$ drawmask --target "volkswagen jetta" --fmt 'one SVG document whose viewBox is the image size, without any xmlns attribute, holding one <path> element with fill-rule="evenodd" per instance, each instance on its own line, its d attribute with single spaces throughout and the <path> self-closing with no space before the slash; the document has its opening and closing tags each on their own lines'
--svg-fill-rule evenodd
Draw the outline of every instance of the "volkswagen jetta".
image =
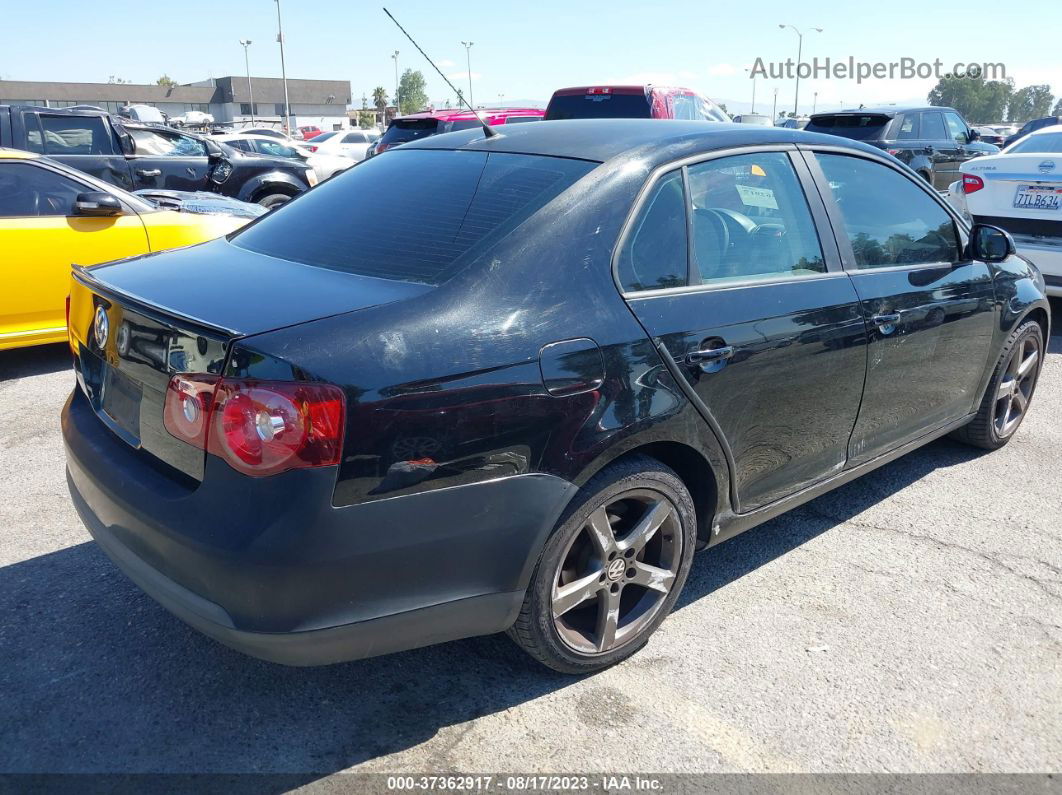
<svg viewBox="0 0 1062 795">
<path fill-rule="evenodd" d="M 1043 280 L 999 228 L 967 225 L 911 170 L 869 145 L 789 129 L 674 121 L 586 120 L 514 126 L 490 138 L 475 130 L 425 138 L 357 166 L 223 240 L 75 272 L 69 312 L 77 385 L 63 411 L 70 492 L 82 518 L 101 546 L 134 581 L 176 615 L 224 644 L 289 665 L 329 663 L 502 630 L 544 664 L 569 673 L 598 670 L 637 651 L 673 608 L 693 555 L 947 433 L 989 450 L 1013 439 L 1032 398 L 1050 326 Z"/>
</svg>

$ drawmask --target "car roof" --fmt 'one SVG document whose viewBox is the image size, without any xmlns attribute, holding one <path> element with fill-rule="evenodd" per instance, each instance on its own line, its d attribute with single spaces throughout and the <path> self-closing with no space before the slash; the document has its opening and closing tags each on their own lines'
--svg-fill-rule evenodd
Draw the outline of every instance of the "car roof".
<svg viewBox="0 0 1062 795">
<path fill-rule="evenodd" d="M 679 94 L 695 94 L 694 90 L 684 87 L 652 84 L 620 85 L 605 83 L 601 83 L 583 86 L 567 87 L 559 89 L 553 92 L 553 96 L 567 96 L 584 94 L 593 89 L 608 89 L 609 93 L 637 95 L 644 94 L 649 91 L 657 91 L 668 95 Z"/>
<path fill-rule="evenodd" d="M 891 117 L 902 113 L 924 111 L 946 111 L 957 112 L 952 107 L 938 106 L 885 106 L 883 107 L 871 107 L 816 113 L 810 118 L 841 115 L 885 115 Z"/>
<path fill-rule="evenodd" d="M 837 136 L 781 127 L 698 121 L 655 119 L 623 119 L 605 118 L 546 121 L 540 123 L 499 127 L 495 136 L 488 138 L 476 129 L 427 137 L 403 144 L 401 149 L 437 149 L 490 151 L 562 157 L 600 162 L 623 156 L 642 159 L 652 166 L 685 156 L 740 146 L 797 143 L 842 146 L 856 150 L 881 154 L 880 150 L 865 144 Z"/>
<path fill-rule="evenodd" d="M 452 121 L 475 120 L 481 117 L 491 117 L 517 115 L 543 115 L 545 111 L 541 108 L 521 107 L 507 107 L 503 108 L 478 108 L 475 115 L 470 110 L 456 109 L 434 110 L 423 111 L 396 117 L 393 121 L 398 121 L 424 119 L 433 119 L 441 121 Z"/>
</svg>

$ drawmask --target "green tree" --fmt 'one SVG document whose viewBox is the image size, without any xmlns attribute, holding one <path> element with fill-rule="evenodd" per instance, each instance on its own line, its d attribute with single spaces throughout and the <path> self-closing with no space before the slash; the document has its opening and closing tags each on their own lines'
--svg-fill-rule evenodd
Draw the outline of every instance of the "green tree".
<svg viewBox="0 0 1062 795">
<path fill-rule="evenodd" d="M 371 128 L 375 125 L 376 115 L 374 111 L 359 111 L 357 115 L 358 126 L 362 129 L 367 129 Z"/>
<path fill-rule="evenodd" d="M 406 69 L 399 80 L 399 109 L 402 114 L 412 113 L 421 110 L 427 106 L 428 100 L 424 75 L 418 70 Z"/>
<path fill-rule="evenodd" d="M 1032 85 L 1023 88 L 1015 92 L 1011 100 L 1008 120 L 1012 122 L 1023 122 L 1047 116 L 1054 98 L 1051 93 L 1049 85 Z"/>
<path fill-rule="evenodd" d="M 971 123 L 985 123 L 1004 119 L 1014 90 L 1013 81 L 1009 78 L 1005 81 L 985 81 L 983 77 L 956 77 L 946 74 L 928 94 L 929 105 L 953 107 Z"/>
<path fill-rule="evenodd" d="M 372 93 L 373 103 L 375 107 L 382 114 L 388 105 L 389 98 L 386 89 L 383 87 L 376 87 Z"/>
<path fill-rule="evenodd" d="M 1051 115 L 1062 116 L 1062 97 L 1060 97 L 1054 107 Z"/>
<path fill-rule="evenodd" d="M 168 74 L 164 74 L 156 80 L 156 85 L 163 86 L 170 88 L 177 87 L 178 83 L 167 75 Z"/>
</svg>

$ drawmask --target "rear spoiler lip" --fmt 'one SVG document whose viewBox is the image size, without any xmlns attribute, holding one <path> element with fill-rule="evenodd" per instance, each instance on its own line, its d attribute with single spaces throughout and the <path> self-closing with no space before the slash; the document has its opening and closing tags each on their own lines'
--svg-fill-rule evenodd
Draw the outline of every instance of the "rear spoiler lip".
<svg viewBox="0 0 1062 795">
<path fill-rule="evenodd" d="M 160 322 L 173 326 L 175 320 L 181 327 L 193 331 L 203 331 L 205 335 L 233 339 L 247 336 L 246 332 L 223 327 L 176 311 L 144 298 L 112 287 L 93 276 L 88 267 L 75 264 L 71 266 L 73 278 L 85 287 L 108 298 L 130 306 Z"/>
</svg>

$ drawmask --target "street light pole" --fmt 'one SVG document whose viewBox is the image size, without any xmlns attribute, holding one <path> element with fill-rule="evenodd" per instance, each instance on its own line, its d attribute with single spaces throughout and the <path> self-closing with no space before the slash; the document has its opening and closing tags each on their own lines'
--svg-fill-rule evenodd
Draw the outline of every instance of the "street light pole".
<svg viewBox="0 0 1062 795">
<path fill-rule="evenodd" d="M 813 115 L 816 111 L 817 107 L 817 95 L 818 91 L 814 92 L 813 107 Z"/>
<path fill-rule="evenodd" d="M 281 7 L 280 0 L 275 0 L 277 7 L 278 29 L 277 40 L 280 46 L 284 100 L 284 105 L 285 133 L 291 134 L 290 106 L 286 73 L 284 46 L 284 39 L 282 30 L 281 11 Z"/>
<path fill-rule="evenodd" d="M 475 107 L 472 96 L 472 76 L 470 64 L 470 49 L 474 42 L 470 41 L 467 42 L 463 41 L 461 43 L 466 47 L 466 65 L 468 72 L 469 94 L 469 106 L 474 110 Z"/>
<path fill-rule="evenodd" d="M 250 104 L 251 125 L 255 124 L 254 106 L 253 91 L 249 67 L 249 62 L 248 49 L 252 42 L 251 40 L 240 40 L 240 44 L 245 48 L 245 65 Z"/>
<path fill-rule="evenodd" d="M 791 28 L 798 36 L 798 54 L 796 64 L 796 76 L 794 106 L 794 116 L 798 116 L 799 89 L 800 77 L 799 73 L 802 55 L 802 48 L 803 32 L 790 24 L 779 24 L 779 29 Z M 811 29 L 822 34 L 823 28 L 813 28 Z"/>
<path fill-rule="evenodd" d="M 772 120 L 773 124 L 777 122 L 777 103 L 778 89 L 779 88 L 775 87 L 773 93 Z"/>
<path fill-rule="evenodd" d="M 394 62 L 395 76 L 395 115 L 397 116 L 401 114 L 400 107 L 400 102 L 399 89 L 400 85 L 399 81 L 398 62 L 399 51 L 395 50 L 391 56 Z"/>
</svg>

